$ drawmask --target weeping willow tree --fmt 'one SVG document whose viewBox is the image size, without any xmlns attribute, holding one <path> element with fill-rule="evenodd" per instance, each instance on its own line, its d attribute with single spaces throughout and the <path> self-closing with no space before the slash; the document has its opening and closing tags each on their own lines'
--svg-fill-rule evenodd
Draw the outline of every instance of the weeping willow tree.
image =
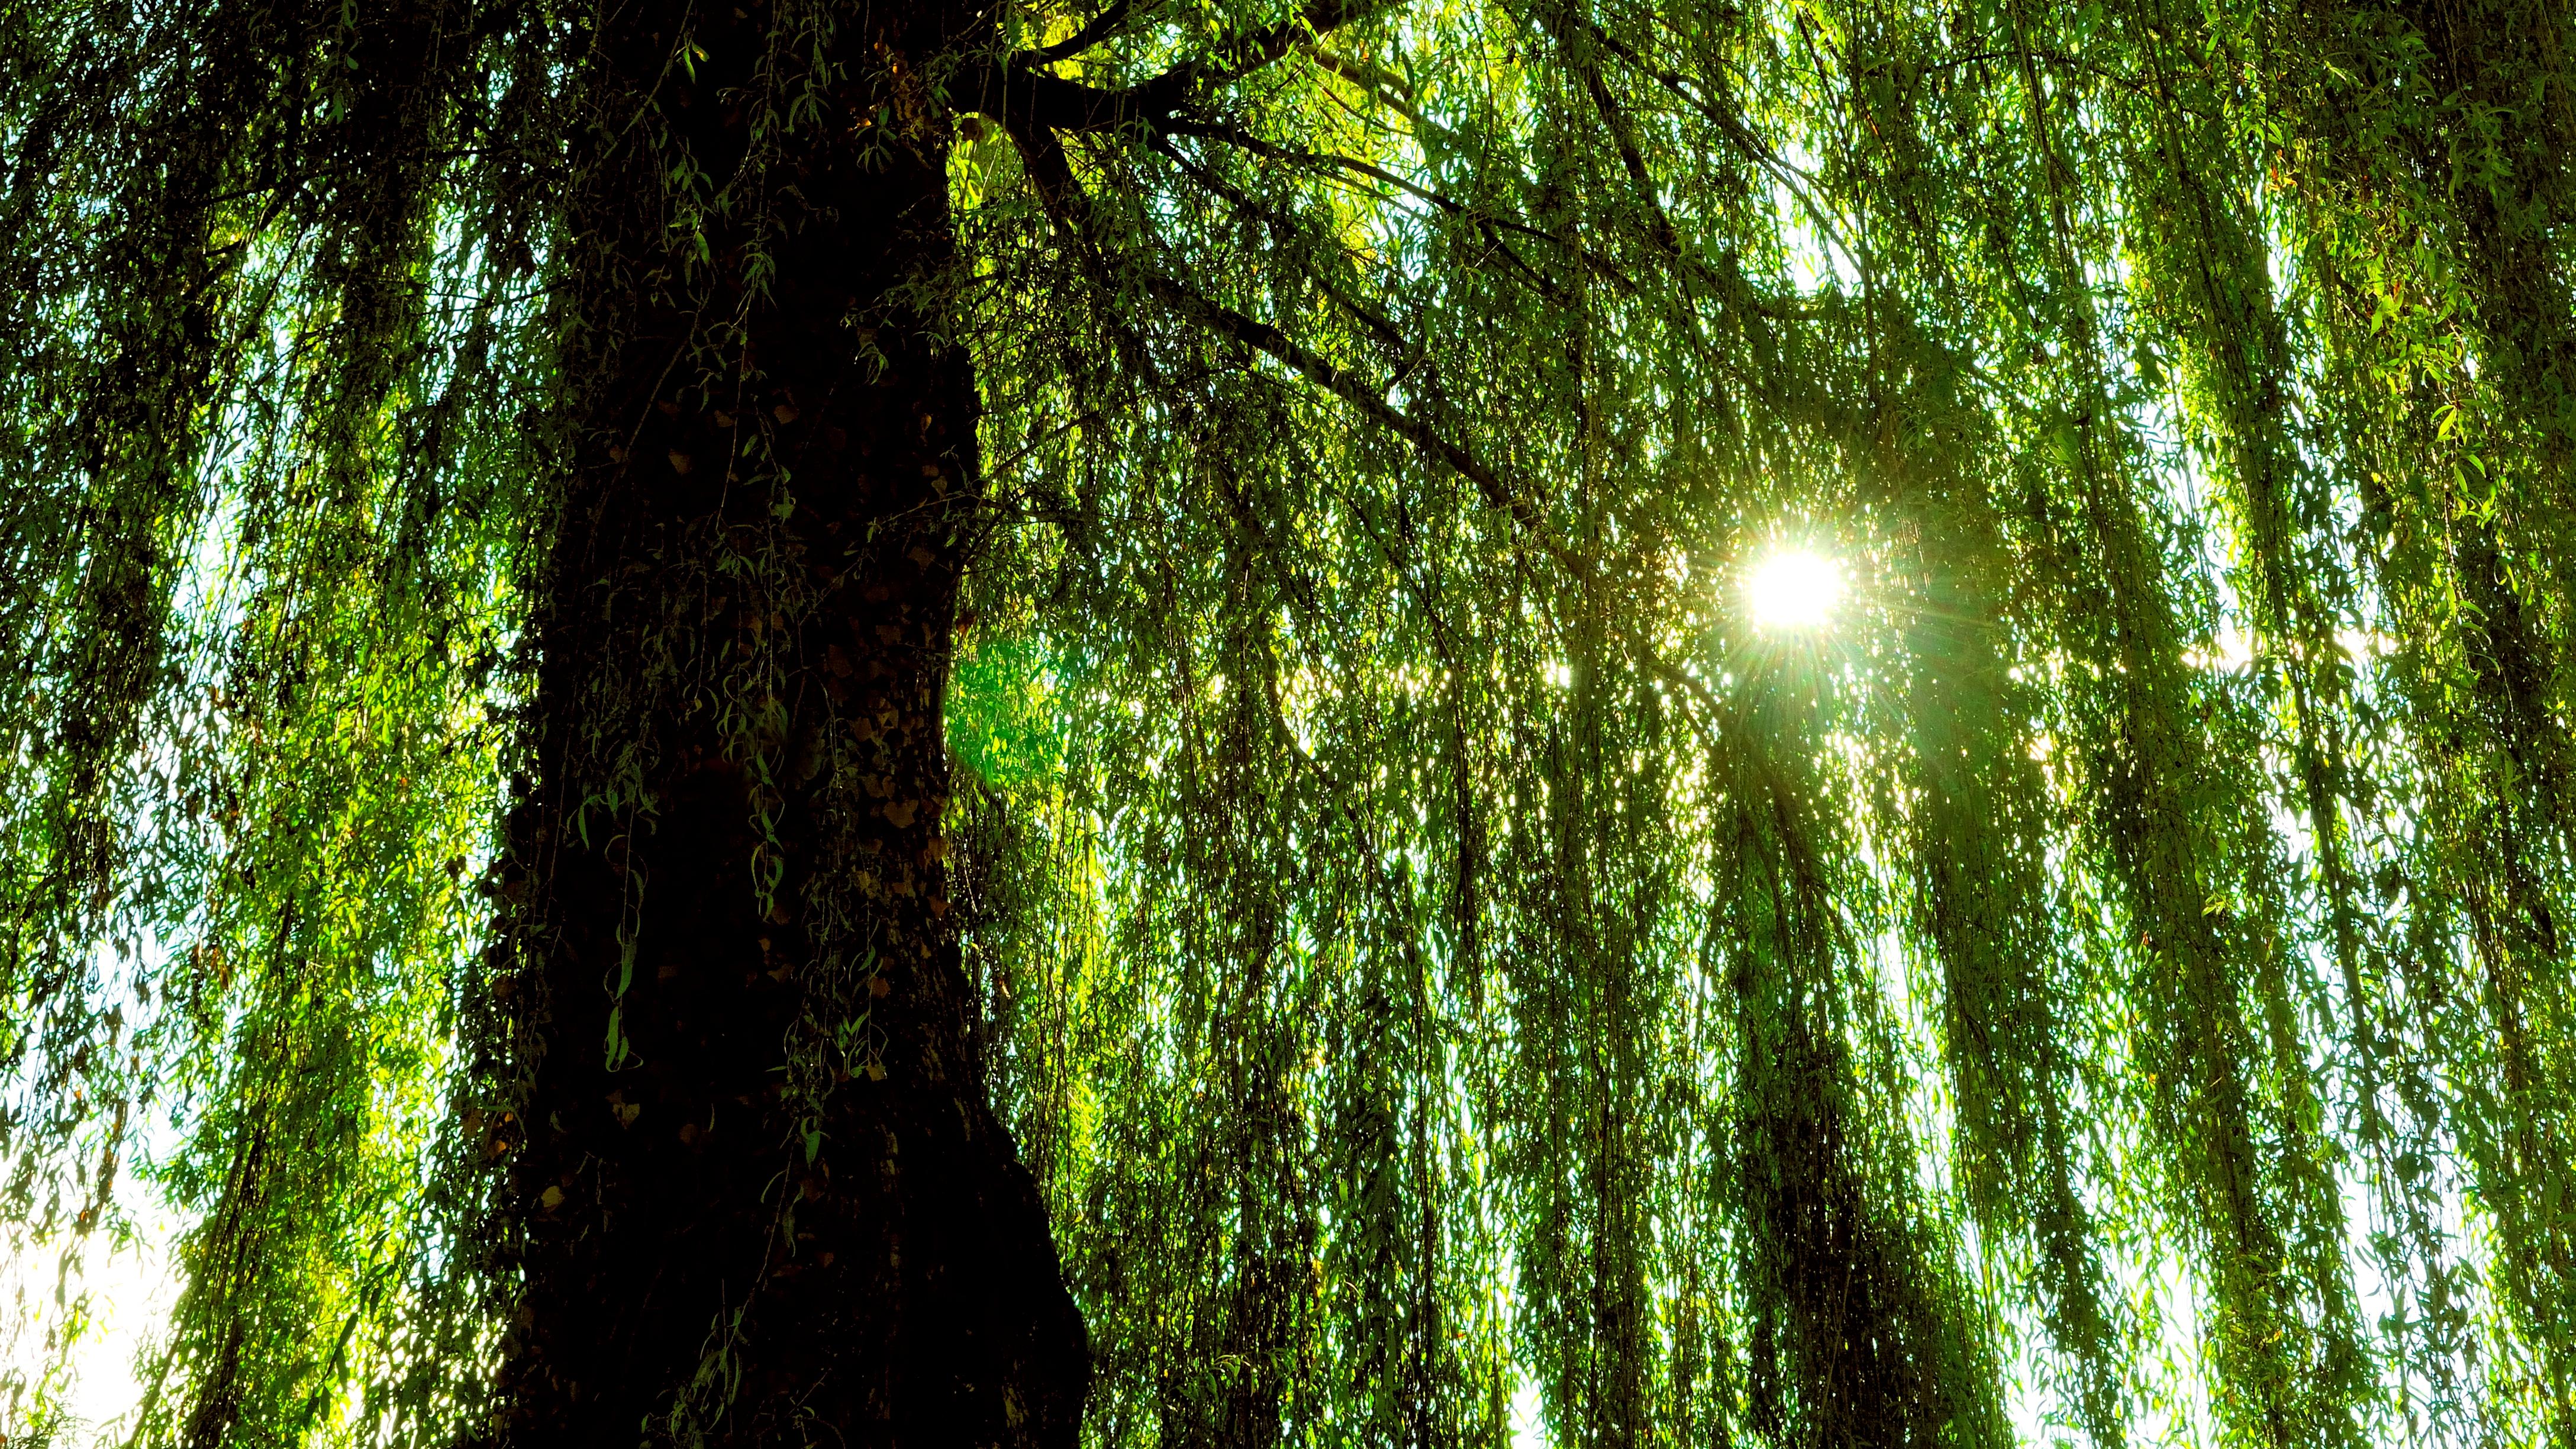
<svg viewBox="0 0 2576 1449">
<path fill-rule="evenodd" d="M 2544 1445 L 2576 1428 L 2576 774 L 2576 20 L 2543 4 L 1508 0 L 894 0 L 4 3 L 0 24 L 0 1217 L 19 1268 L 107 1255 L 144 1193 L 181 1214 L 185 1289 L 150 1341 L 132 1444 L 979 1444 Z M 52 1271 L 22 1272 L 0 1434 L 57 1436 L 87 1304 Z M 1785 550 L 1845 581 L 1828 626 L 1764 627 L 1742 581 Z"/>
</svg>

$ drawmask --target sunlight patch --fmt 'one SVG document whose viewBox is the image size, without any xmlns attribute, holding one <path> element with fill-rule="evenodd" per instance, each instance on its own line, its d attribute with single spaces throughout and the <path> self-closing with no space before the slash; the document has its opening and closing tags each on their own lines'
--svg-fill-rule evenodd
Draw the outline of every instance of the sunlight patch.
<svg viewBox="0 0 2576 1449">
<path fill-rule="evenodd" d="M 1841 566 L 1832 559 L 1807 550 L 1791 549 L 1772 552 L 1753 570 L 1746 583 L 1746 596 L 1753 623 L 1765 632 L 1822 628 L 1828 623 L 1845 590 Z"/>
</svg>

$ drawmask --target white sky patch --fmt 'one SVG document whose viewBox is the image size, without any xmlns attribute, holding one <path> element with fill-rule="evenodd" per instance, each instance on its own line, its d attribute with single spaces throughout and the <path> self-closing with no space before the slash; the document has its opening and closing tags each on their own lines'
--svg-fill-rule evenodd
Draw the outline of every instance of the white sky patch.
<svg viewBox="0 0 2576 1449">
<path fill-rule="evenodd" d="M 1553 1449 L 1546 1425 L 1540 1388 L 1534 1380 L 1524 1377 L 1519 1380 L 1512 1397 L 1510 1408 L 1510 1428 L 1512 1449 Z"/>
<path fill-rule="evenodd" d="M 1801 140 L 1791 137 L 1778 140 L 1771 195 L 1780 241 L 1795 286 L 1804 294 L 1823 292 L 1829 283 L 1848 294 L 1860 291 L 1860 270 L 1837 236 L 1832 235 L 1820 223 L 1821 208 L 1816 201 L 1816 188 L 1807 182 L 1819 170 L 1819 160 Z"/>
<path fill-rule="evenodd" d="M 2222 623 L 2208 643 L 2185 652 L 2185 661 L 2194 668 L 2219 672 L 2239 672 L 2253 664 L 2258 643 L 2254 635 L 2232 618 Z M 2335 650 L 2355 667 L 2366 668 L 2396 650 L 2396 640 L 2376 630 L 2345 628 L 2334 631 Z"/>
</svg>

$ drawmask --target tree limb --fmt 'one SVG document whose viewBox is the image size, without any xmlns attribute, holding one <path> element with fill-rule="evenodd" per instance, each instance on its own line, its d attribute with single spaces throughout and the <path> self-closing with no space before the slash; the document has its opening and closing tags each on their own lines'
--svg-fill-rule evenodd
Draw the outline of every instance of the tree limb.
<svg viewBox="0 0 2576 1449">
<path fill-rule="evenodd" d="M 1114 0 L 1111 4 L 1066 39 L 1036 50 L 1022 53 L 1014 59 L 1033 66 L 1049 65 L 1075 56 L 1106 39 L 1133 10 L 1135 0 Z"/>
<path fill-rule="evenodd" d="M 997 62 L 987 57 L 968 58 L 954 75 L 954 92 L 967 108 L 1002 117 L 1007 124 L 1081 133 L 1112 132 L 1139 127 L 1158 132 L 1200 88 L 1232 83 L 1290 54 L 1304 37 L 1323 34 L 1377 13 L 1395 0 L 1310 0 L 1296 18 L 1268 28 L 1220 41 L 1212 50 L 1131 85 L 1107 89 L 1055 75 L 1046 67 L 1098 42 L 1123 19 L 1132 0 L 1119 0 L 1072 37 L 1044 49 L 1015 53 Z"/>
</svg>

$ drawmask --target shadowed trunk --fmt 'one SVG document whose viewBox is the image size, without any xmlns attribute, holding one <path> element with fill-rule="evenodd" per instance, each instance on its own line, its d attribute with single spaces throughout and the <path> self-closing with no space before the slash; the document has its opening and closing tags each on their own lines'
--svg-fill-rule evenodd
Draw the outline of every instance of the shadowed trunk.
<svg viewBox="0 0 2576 1449">
<path fill-rule="evenodd" d="M 510 1179 L 526 1294 L 504 1372 L 505 1429 L 518 1446 L 621 1442 L 1071 1445 L 1088 1371 L 1080 1321 L 1064 1288 L 1037 1190 L 990 1107 L 946 894 L 944 698 L 967 502 L 977 489 L 976 397 L 967 359 L 933 344 L 899 288 L 942 267 L 951 249 L 943 150 L 917 77 L 923 58 L 966 41 L 974 17 L 929 6 L 848 12 L 823 43 L 835 66 L 810 94 L 800 71 L 776 95 L 822 99 L 786 132 L 785 158 L 696 224 L 673 225 L 662 187 L 682 150 L 722 188 L 761 124 L 758 64 L 773 18 L 749 1 L 704 11 L 680 64 L 683 6 L 652 3 L 602 22 L 594 143 L 575 242 L 589 398 L 550 596 L 540 606 L 534 752 L 509 826 L 503 983 L 536 1045 Z M 800 67 L 813 38 L 783 47 Z"/>
</svg>

